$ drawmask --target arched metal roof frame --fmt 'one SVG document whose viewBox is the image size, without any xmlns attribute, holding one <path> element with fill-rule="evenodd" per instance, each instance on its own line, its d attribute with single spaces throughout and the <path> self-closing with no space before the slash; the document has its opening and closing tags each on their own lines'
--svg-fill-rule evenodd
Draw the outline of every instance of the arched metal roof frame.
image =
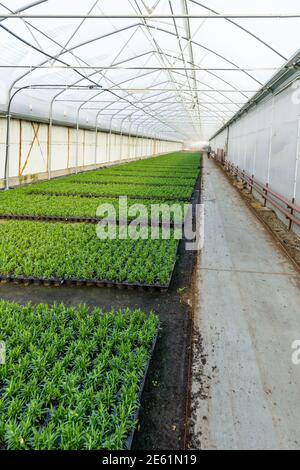
<svg viewBox="0 0 300 470">
<path fill-rule="evenodd" d="M 81 82 L 80 81 L 85 79 L 87 77 L 82 77 L 82 79 L 80 79 L 77 83 Z M 132 59 L 134 59 L 133 57 Z M 96 71 L 95 73 L 97 73 Z M 136 78 L 138 78 L 137 76 Z M 23 77 L 22 76 L 22 78 L 23 78 Z M 15 81 L 15 83 L 16 83 L 16 82 Z"/>
<path fill-rule="evenodd" d="M 147 76 L 156 72 L 157 71 L 151 71 L 146 73 L 145 73 L 135 77 L 135 80 L 138 80 L 140 78 Z M 151 54 L 160 54 L 160 52 L 156 51 L 149 51 L 139 55 L 138 57 L 145 56 Z M 85 104 L 91 101 L 96 97 L 101 95 L 101 94 L 105 92 L 105 90 L 101 91 L 95 95 L 89 100 L 85 101 L 84 105 Z M 136 59 L 136 57 L 132 57 L 123 61 L 119 62 L 119 64 L 128 62 Z M 129 79 L 124 81 L 117 84 L 116 86 L 118 86 L 132 80 L 131 78 Z M 171 58 L 175 58 L 178 60 L 183 60 L 169 54 L 165 54 L 165 55 L 170 57 Z M 56 101 L 56 98 L 64 93 L 63 91 L 54 97 L 53 102 Z M 210 86 L 206 84 L 205 84 L 197 79 L 196 78 L 197 83 L 201 83 L 208 87 Z M 89 75 L 89 77 L 98 73 L 100 72 L 96 71 Z M 222 94 L 224 98 L 226 96 L 222 93 L 212 89 L 212 86 L 211 88 L 212 90 Z M 73 85 L 80 82 L 80 78 L 78 82 L 74 82 Z M 228 97 L 229 101 L 231 101 L 234 105 L 234 101 L 230 100 Z M 242 94 L 247 98 L 248 98 L 247 95 Z M 192 64 L 191 63 L 189 62 L 191 66 Z M 216 104 L 218 104 L 217 101 Z M 234 90 L 237 91 L 239 90 Z"/>
<path fill-rule="evenodd" d="M 204 82 L 197 79 L 196 78 L 197 83 L 198 83 L 207 87 L 212 91 L 228 99 L 229 103 L 222 103 L 222 105 L 231 104 L 238 106 L 244 104 L 245 103 L 237 103 L 230 99 L 230 97 L 226 97 L 225 94 L 218 90 L 213 89 L 210 85 Z M 154 71 L 150 71 L 143 74 L 135 78 L 136 80 L 152 74 L 156 72 L 155 69 Z M 150 54 L 160 54 L 156 51 L 149 51 L 142 54 L 144 56 Z M 120 83 L 121 84 L 128 83 L 126 82 L 131 81 L 131 78 Z M 125 62 L 127 62 L 135 59 L 134 57 L 132 58 L 126 59 Z M 184 76 L 183 74 L 177 71 L 174 71 L 174 73 L 180 75 Z M 215 103 L 211 103 L 209 104 L 214 104 L 216 105 L 221 104 L 216 101 Z M 164 54 L 172 58 L 173 56 L 169 54 Z M 205 95 L 205 91 L 201 92 Z M 180 58 L 177 60 L 181 60 Z M 166 83 L 168 82 L 164 82 L 162 83 Z M 206 90 L 207 92 L 210 90 Z"/>
<path fill-rule="evenodd" d="M 61 61 L 60 57 L 67 53 L 73 52 L 83 46 L 96 42 L 113 35 L 118 34 L 130 29 L 145 26 L 141 23 L 136 23 L 106 34 L 88 40 L 80 43 L 65 50 L 62 50 L 59 56 L 49 56 L 45 51 L 38 51 L 48 56 L 48 59 L 40 63 L 39 66 L 47 64 L 49 59 L 54 60 Z M 193 40 L 191 40 L 187 37 L 181 37 L 182 40 L 189 41 L 193 44 L 202 48 L 216 56 L 224 60 L 237 69 L 249 76 L 249 74 L 243 70 L 236 64 L 225 57 L 210 49 L 200 44 Z M 16 79 L 11 85 L 10 92 L 15 86 L 18 82 L 29 75 L 34 72 L 35 68 L 33 65 L 32 69 L 23 74 Z M 176 34 L 162 28 L 151 26 L 153 25 L 148 25 L 148 28 L 153 29 L 176 37 Z M 90 79 L 90 76 L 84 76 L 82 73 L 82 80 L 86 79 Z M 254 78 L 255 77 L 250 76 L 254 80 L 261 86 L 263 84 Z M 5 29 L 8 33 L 13 35 L 15 34 L 6 28 Z M 234 87 L 224 80 L 222 78 L 218 77 L 228 85 Z M 77 69 L 65 64 L 71 69 L 76 71 Z M 28 46 L 36 49 L 34 45 L 27 44 Z M 99 73 L 99 71 L 95 71 L 95 74 Z M 132 60 L 138 57 L 139 56 L 132 58 Z M 23 41 L 25 41 L 20 38 L 17 38 Z M 4 28 L 2 24 L 0 27 Z"/>
<path fill-rule="evenodd" d="M 35 69 L 35 67 L 33 67 L 33 69 L 27 72 L 14 81 L 10 88 L 9 95 L 10 97 L 12 92 L 12 91 L 17 83 L 24 78 L 31 74 Z M 88 76 L 81 74 L 80 73 L 81 77 L 77 82 L 73 82 L 71 85 L 73 86 L 75 84 L 80 83 L 80 81 L 88 79 L 90 81 L 90 77 L 100 73 L 102 73 L 98 71 L 94 72 Z M 74 47 L 73 46 L 72 51 L 83 46 L 80 44 Z M 98 85 L 98 83 L 92 80 L 92 84 L 96 86 Z M 65 53 L 70 52 L 70 50 L 66 50 L 68 51 L 63 51 L 61 55 Z M 111 34 L 115 34 L 119 32 L 121 31 L 116 31 Z M 43 65 L 49 61 L 47 60 L 42 63 Z M 101 36 L 101 40 L 103 37 L 107 37 L 107 35 Z M 99 38 L 97 38 L 92 42 L 99 40 Z M 61 60 L 59 59 L 55 59 L 57 58 L 53 57 L 54 60 Z M 72 69 L 76 70 L 71 66 L 70 65 L 70 69 Z M 104 91 L 108 91 L 107 87 Z M 58 96 L 61 94 L 63 93 L 59 93 Z M 36 49 L 33 45 L 32 47 Z M 125 98 L 122 99 L 126 100 Z M 117 97 L 120 98 L 122 97 Z"/>
<path fill-rule="evenodd" d="M 156 50 L 160 53 L 158 57 L 159 61 L 161 61 L 163 67 L 167 69 L 168 63 L 168 59 L 160 45 L 154 35 L 153 30 L 150 26 L 145 18 L 143 18 L 142 23 L 145 28 L 142 31 L 145 37 L 152 42 Z M 182 105 L 186 110 L 187 114 L 194 129 L 197 135 L 197 124 L 194 119 L 189 109 L 186 105 L 185 101 L 178 89 Z M 167 74 L 174 85 L 174 88 L 177 88 L 177 83 L 173 76 L 172 72 L 170 70 L 166 70 Z M 144 13 L 137 0 L 133 0 L 136 6 L 136 11 L 140 14 Z M 200 113 L 198 107 L 198 117 L 199 121 L 198 124 L 199 128 L 198 131 L 200 131 L 201 127 Z M 193 94 L 191 86 L 189 80 L 187 80 L 187 85 L 190 90 L 191 94 Z M 178 35 L 175 27 L 175 33 L 170 34 L 177 38 L 178 43 Z M 169 1 L 169 5 L 172 15 L 172 7 L 170 7 L 171 3 Z M 180 46 L 180 53 L 182 53 L 182 49 Z M 133 6 L 131 1 L 128 2 Z M 157 27 L 154 31 L 158 31 Z M 149 38 L 147 35 L 148 32 Z"/>
<path fill-rule="evenodd" d="M 95 38 L 84 41 L 70 48 L 63 47 L 60 54 L 53 56 L 44 51 L 40 50 L 38 51 L 49 58 L 42 63 L 47 64 L 49 60 L 56 60 L 64 64 L 68 67 L 81 76 L 78 83 L 84 80 L 90 80 L 95 86 L 99 86 L 96 82 L 92 81 L 90 77 L 95 74 L 101 75 L 102 72 L 96 70 L 94 74 L 88 75 L 82 74 L 78 69 L 66 63 L 61 58 L 68 53 L 72 53 L 84 45 L 93 43 L 106 37 L 114 35 L 133 28 L 146 28 L 147 31 L 158 31 L 176 37 L 180 45 L 182 41 L 186 41 L 192 54 L 192 46 L 198 46 L 210 53 L 224 60 L 256 82 L 260 85 L 263 84 L 241 67 L 236 64 L 226 57 L 192 39 L 190 32 L 190 30 L 186 36 L 179 36 L 174 15 L 172 18 L 175 29 L 175 33 L 160 27 L 148 24 L 148 20 L 154 20 L 146 16 L 142 18 L 142 22 L 133 24 L 116 30 Z M 286 59 L 283 55 L 256 35 L 234 21 L 233 21 L 231 17 L 224 17 L 224 19 L 251 36 L 283 59 Z M 211 71 L 206 71 L 209 73 L 225 83 L 225 84 L 234 89 L 238 93 L 242 93 L 244 97 L 248 99 L 247 95 L 238 89 L 231 83 Z M 8 33 L 13 35 L 18 39 L 26 43 L 28 46 L 38 50 L 38 48 L 24 39 L 17 37 L 12 31 L 0 24 L 1 28 L 5 29 Z M 31 70 L 16 79 L 12 85 L 11 91 L 19 81 L 33 73 L 35 69 L 35 66 Z M 218 13 L 197 1 L 195 0 L 188 0 L 189 3 L 195 4 L 212 12 L 218 16 Z M 189 88 L 191 89 L 189 82 L 193 78 L 195 83 L 196 83 L 195 69 L 193 72 L 193 77 L 188 76 L 186 69 L 185 71 L 185 75 Z M 162 57 L 168 57 L 168 54 L 160 50 L 160 45 L 157 51 L 151 51 Z M 36 4 L 45 2 L 45 0 L 38 2 L 34 2 L 34 4 L 28 5 L 18 11 L 25 11 L 26 9 L 34 7 Z M 187 0 L 182 0 L 185 6 L 186 22 L 189 23 L 187 4 Z M 120 86 L 123 82 L 119 82 L 111 87 L 107 87 L 104 91 L 109 92 L 116 86 Z M 135 103 L 130 103 L 129 106 L 141 103 L 147 98 L 143 97 Z M 183 63 L 187 62 L 182 52 L 182 48 L 180 48 Z M 189 64 L 195 67 L 194 60 L 189 60 Z M 117 96 L 118 99 L 126 101 L 126 98 Z M 174 84 L 177 85 L 177 81 L 171 80 Z M 170 8 L 172 8 L 172 4 L 170 0 L 169 1 Z M 130 59 L 132 60 L 136 59 L 138 55 Z M 136 5 L 139 7 L 139 3 L 135 0 Z M 85 102 L 87 103 L 94 98 L 91 98 Z M 177 56 L 173 59 L 180 60 Z M 218 89 L 213 91 L 219 93 Z M 176 73 L 178 72 L 173 71 L 172 75 Z M 227 114 L 224 110 L 222 114 Z M 78 59 L 84 62 L 82 58 Z M 137 80 L 140 77 L 136 77 Z M 183 101 L 184 102 L 182 95 L 181 96 Z"/>
</svg>

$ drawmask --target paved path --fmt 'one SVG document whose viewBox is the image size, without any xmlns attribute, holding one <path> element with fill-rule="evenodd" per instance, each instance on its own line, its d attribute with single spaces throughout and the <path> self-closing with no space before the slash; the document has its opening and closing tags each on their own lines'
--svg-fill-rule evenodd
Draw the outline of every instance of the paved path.
<svg viewBox="0 0 300 470">
<path fill-rule="evenodd" d="M 202 336 L 204 351 L 200 362 L 199 356 L 194 363 L 193 402 L 195 410 L 193 414 L 195 434 L 203 449 L 300 449 L 300 366 L 293 365 L 291 343 L 300 338 L 300 279 L 292 264 L 280 250 L 271 236 L 255 217 L 215 163 L 205 159 L 205 246 L 201 258 L 199 270 L 199 296 L 195 316 L 195 322 Z M 198 371 L 203 374 L 199 384 Z"/>
</svg>

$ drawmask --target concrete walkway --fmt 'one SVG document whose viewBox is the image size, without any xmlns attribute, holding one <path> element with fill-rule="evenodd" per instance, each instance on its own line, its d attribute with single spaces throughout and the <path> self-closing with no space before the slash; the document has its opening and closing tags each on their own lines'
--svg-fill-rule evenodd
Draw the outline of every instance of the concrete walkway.
<svg viewBox="0 0 300 470">
<path fill-rule="evenodd" d="M 300 367 L 292 364 L 292 343 L 300 337 L 300 282 L 299 275 L 268 232 L 255 217 L 215 163 L 205 159 L 205 246 L 201 257 L 198 282 L 199 296 L 195 316 L 196 327 L 202 337 L 203 352 L 200 347 L 200 336 L 196 337 L 196 355 L 193 367 L 193 398 L 194 444 L 204 449 L 300 449 Z"/>
</svg>

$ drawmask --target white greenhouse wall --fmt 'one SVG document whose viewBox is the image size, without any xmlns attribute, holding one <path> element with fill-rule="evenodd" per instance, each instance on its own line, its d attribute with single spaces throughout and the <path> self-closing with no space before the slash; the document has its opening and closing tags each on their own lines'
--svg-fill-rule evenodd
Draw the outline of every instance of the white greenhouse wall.
<svg viewBox="0 0 300 470">
<path fill-rule="evenodd" d="M 222 149 L 226 154 L 226 159 L 252 175 L 263 184 L 268 183 L 269 187 L 283 197 L 291 201 L 295 198 L 295 204 L 300 207 L 300 167 L 299 162 L 300 140 L 300 100 L 295 100 L 295 89 L 290 86 L 255 106 L 221 133 L 211 140 L 212 150 Z M 285 217 L 278 210 L 278 216 L 287 224 Z M 227 132 L 228 134 L 228 149 L 226 149 Z M 299 228 L 294 227 L 295 232 L 299 233 Z"/>
<path fill-rule="evenodd" d="M 96 133 L 92 130 L 79 129 L 77 158 L 77 133 L 75 128 L 56 125 L 52 126 L 52 137 L 48 124 L 17 119 L 11 119 L 9 167 L 9 177 L 11 185 L 16 185 L 25 181 L 47 178 L 49 169 L 52 177 L 73 173 L 76 169 L 76 159 L 78 158 L 78 170 L 81 171 L 96 168 L 102 165 L 113 164 L 118 162 L 182 150 L 184 146 L 180 143 L 139 137 L 98 132 L 96 146 Z M 5 118 L 0 118 L 0 187 L 4 186 L 5 159 L 6 145 L 6 132 L 7 126 Z"/>
<path fill-rule="evenodd" d="M 211 147 L 217 152 L 220 149 L 225 150 L 226 146 L 227 130 L 228 129 L 224 130 L 213 139 L 210 143 Z"/>
</svg>

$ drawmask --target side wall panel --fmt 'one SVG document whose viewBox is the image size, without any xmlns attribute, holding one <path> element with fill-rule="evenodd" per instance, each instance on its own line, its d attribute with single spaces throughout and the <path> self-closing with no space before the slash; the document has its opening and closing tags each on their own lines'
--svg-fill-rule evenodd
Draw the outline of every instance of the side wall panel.
<svg viewBox="0 0 300 470">
<path fill-rule="evenodd" d="M 226 132 L 228 132 L 228 149 L 226 158 L 241 169 L 252 175 L 263 184 L 268 183 L 271 189 L 283 197 L 291 201 L 295 198 L 296 205 L 300 206 L 300 166 L 299 162 L 300 152 L 300 103 L 295 98 L 295 90 L 290 86 L 258 104 L 236 121 L 230 125 L 229 129 L 224 130 L 211 141 L 211 146 L 215 152 L 221 147 L 225 152 L 226 148 Z M 285 217 L 278 210 L 278 216 L 286 223 Z M 295 227 L 295 232 L 300 233 L 299 228 Z"/>
<path fill-rule="evenodd" d="M 157 141 L 154 145 L 154 140 L 140 137 L 105 133 L 98 131 L 96 144 L 96 133 L 92 130 L 79 129 L 78 136 L 75 128 L 53 125 L 51 132 L 48 124 L 28 121 L 17 119 L 12 119 L 11 124 L 9 154 L 9 172 L 10 184 L 14 185 L 39 179 L 46 179 L 50 169 L 52 177 L 71 173 L 75 171 L 78 161 L 78 170 L 82 171 L 95 168 L 100 165 L 149 156 L 157 154 L 183 150 L 183 145 L 177 142 Z M 0 188 L 4 186 L 5 161 L 6 149 L 6 118 L 0 118 Z"/>
</svg>

